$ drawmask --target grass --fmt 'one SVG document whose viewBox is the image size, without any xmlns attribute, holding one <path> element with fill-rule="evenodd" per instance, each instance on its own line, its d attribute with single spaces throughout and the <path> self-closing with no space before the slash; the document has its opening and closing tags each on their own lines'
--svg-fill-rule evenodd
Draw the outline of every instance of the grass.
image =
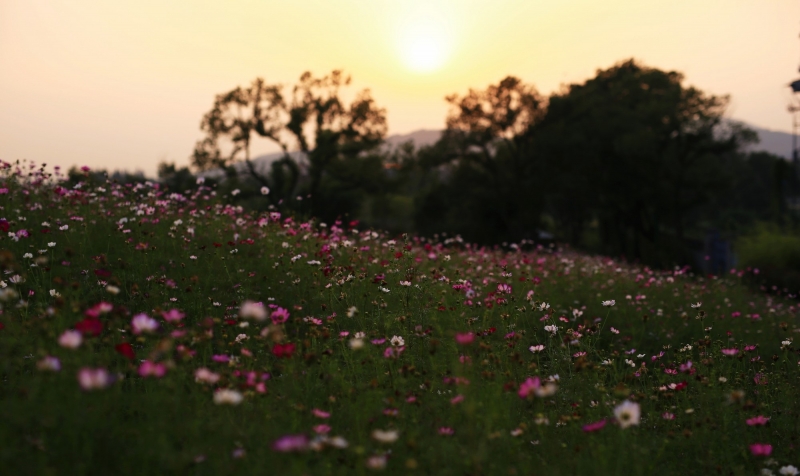
<svg viewBox="0 0 800 476">
<path fill-rule="evenodd" d="M 276 214 L 249 214 L 203 186 L 185 195 L 167 195 L 155 185 L 84 184 L 80 189 L 64 190 L 42 168 L 6 163 L 0 191 L 3 281 L 0 338 L 0 462 L 5 474 L 367 474 L 372 472 L 450 474 L 756 474 L 765 468 L 777 474 L 798 463 L 798 348 L 792 341 L 798 330 L 795 303 L 783 297 L 754 294 L 739 282 L 742 272 L 723 279 L 689 276 L 682 270 L 660 272 L 555 248 L 538 248 L 528 244 L 504 250 L 472 247 L 451 239 L 446 245 L 411 237 L 391 237 L 341 224 L 299 223 Z M 620 421 L 614 412 L 624 404 L 641 412 Z M 94 380 L 78 377 L 88 369 L 101 369 Z"/>
</svg>

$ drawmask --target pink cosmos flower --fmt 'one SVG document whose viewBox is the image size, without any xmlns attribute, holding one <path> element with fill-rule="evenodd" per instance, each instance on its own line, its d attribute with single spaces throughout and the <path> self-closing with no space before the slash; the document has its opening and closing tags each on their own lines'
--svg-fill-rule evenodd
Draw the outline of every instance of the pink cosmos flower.
<svg viewBox="0 0 800 476">
<path fill-rule="evenodd" d="M 727 349 L 721 349 L 721 351 L 724 355 L 729 356 L 733 356 L 737 354 L 738 354 L 739 350 L 735 348 L 731 348 Z"/>
<path fill-rule="evenodd" d="M 606 425 L 607 421 L 606 419 L 601 419 L 599 421 L 585 425 L 582 427 L 583 431 L 588 433 L 589 432 L 599 431 L 601 429 Z"/>
<path fill-rule="evenodd" d="M 541 386 L 541 382 L 538 376 L 533 378 L 529 378 L 521 384 L 518 391 L 518 395 L 522 398 L 526 398 L 532 393 L 536 391 Z"/>
<path fill-rule="evenodd" d="M 195 372 L 195 381 L 199 383 L 206 383 L 213 384 L 220 380 L 220 375 L 215 373 L 204 367 L 200 367 Z"/>
<path fill-rule="evenodd" d="M 750 450 L 752 455 L 757 456 L 769 456 L 772 451 L 772 445 L 763 443 L 755 443 L 748 446 Z"/>
<path fill-rule="evenodd" d="M 133 333 L 138 335 L 144 332 L 148 332 L 147 333 L 155 331 L 159 326 L 158 322 L 147 315 L 147 314 L 142 313 L 135 315 L 132 319 L 131 324 L 133 329 Z"/>
<path fill-rule="evenodd" d="M 765 417 L 761 415 L 754 417 L 746 420 L 746 423 L 748 426 L 765 425 L 769 422 L 770 419 Z"/>
<path fill-rule="evenodd" d="M 83 390 L 92 390 L 103 389 L 109 386 L 112 382 L 111 376 L 105 368 L 98 368 L 94 369 L 85 367 L 78 372 L 78 380 L 80 385 Z"/>
<path fill-rule="evenodd" d="M 666 412 L 662 414 L 662 418 L 666 420 L 673 420 L 675 419 L 675 415 L 674 414 L 669 412 Z"/>
<path fill-rule="evenodd" d="M 297 435 L 286 435 L 281 437 L 273 442 L 272 449 L 279 452 L 297 452 L 306 450 L 308 447 L 308 440 L 306 436 L 302 434 Z"/>
<path fill-rule="evenodd" d="M 453 405 L 457 404 L 463 401 L 465 397 L 462 395 L 460 394 L 450 400 L 450 403 Z"/>
<path fill-rule="evenodd" d="M 320 409 L 316 408 L 312 410 L 313 415 L 319 418 L 328 419 L 331 415 L 331 414 Z"/>
<path fill-rule="evenodd" d="M 281 324 L 286 322 L 290 316 L 290 313 L 284 308 L 279 307 L 271 313 L 270 317 L 273 323 L 277 325 L 277 324 Z"/>
<path fill-rule="evenodd" d="M 441 427 L 437 430 L 439 434 L 445 436 L 450 436 L 454 434 L 454 430 L 452 428 L 448 427 Z"/>
<path fill-rule="evenodd" d="M 162 363 L 154 363 L 146 360 L 141 363 L 138 369 L 139 376 L 145 377 L 152 376 L 158 378 L 163 377 L 166 373 L 166 366 Z"/>
<path fill-rule="evenodd" d="M 313 427 L 314 432 L 318 434 L 324 434 L 328 433 L 331 429 L 331 427 L 325 424 L 321 424 Z"/>
<path fill-rule="evenodd" d="M 396 347 L 388 346 L 384 351 L 383 357 L 388 358 L 398 358 L 402 353 L 405 349 L 405 347 L 404 346 Z"/>
<path fill-rule="evenodd" d="M 60 346 L 71 349 L 75 349 L 81 345 L 83 339 L 81 333 L 75 330 L 67 330 L 59 337 L 58 341 Z"/>
<path fill-rule="evenodd" d="M 466 345 L 470 344 L 474 341 L 475 335 L 471 331 L 466 333 L 456 333 L 455 338 L 457 344 L 462 345 Z"/>
<path fill-rule="evenodd" d="M 168 322 L 179 322 L 185 317 L 184 313 L 177 309 L 171 309 L 170 311 L 162 312 L 162 317 Z"/>
</svg>

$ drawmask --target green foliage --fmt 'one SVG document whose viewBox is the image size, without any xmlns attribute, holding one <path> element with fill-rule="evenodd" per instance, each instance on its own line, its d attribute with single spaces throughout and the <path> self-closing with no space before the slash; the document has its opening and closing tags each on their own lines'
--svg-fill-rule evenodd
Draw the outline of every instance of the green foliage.
<svg viewBox="0 0 800 476">
<path fill-rule="evenodd" d="M 764 286 L 775 286 L 795 292 L 800 291 L 800 236 L 796 233 L 781 231 L 778 227 L 761 224 L 755 232 L 741 237 L 736 244 L 737 253 L 741 267 L 753 268 L 758 270 L 758 274 L 753 276 L 753 281 Z"/>
</svg>

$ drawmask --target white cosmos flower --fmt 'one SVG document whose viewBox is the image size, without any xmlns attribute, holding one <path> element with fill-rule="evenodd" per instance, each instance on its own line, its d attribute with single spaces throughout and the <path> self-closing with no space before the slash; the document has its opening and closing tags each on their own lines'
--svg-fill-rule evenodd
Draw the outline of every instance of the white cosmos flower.
<svg viewBox="0 0 800 476">
<path fill-rule="evenodd" d="M 376 440 L 382 443 L 392 443 L 397 440 L 399 436 L 399 432 L 396 430 L 386 430 L 374 429 L 371 436 Z"/>
<path fill-rule="evenodd" d="M 73 330 L 67 330 L 59 337 L 58 341 L 60 346 L 71 349 L 76 349 L 81 345 L 82 341 L 82 335 L 79 331 Z"/>
<path fill-rule="evenodd" d="M 608 301 L 603 301 L 602 304 L 605 307 L 610 307 L 615 305 L 615 300 L 606 300 Z"/>
<path fill-rule="evenodd" d="M 257 321 L 262 321 L 266 320 L 267 316 L 267 312 L 264 306 L 260 303 L 253 302 L 248 300 L 243 303 L 239 311 L 240 316 L 245 319 L 253 319 Z"/>
<path fill-rule="evenodd" d="M 268 187 L 264 186 L 260 189 L 262 195 L 268 195 L 270 191 L 270 190 Z"/>
<path fill-rule="evenodd" d="M 238 405 L 243 399 L 243 395 L 239 392 L 235 390 L 227 389 L 220 389 L 215 392 L 213 398 L 214 403 L 218 405 L 226 404 L 233 405 Z"/>
<path fill-rule="evenodd" d="M 403 337 L 397 336 L 396 335 L 392 337 L 390 341 L 393 346 L 400 347 L 405 345 L 405 343 Z"/>
<path fill-rule="evenodd" d="M 640 421 L 640 404 L 626 400 L 614 408 L 614 414 L 621 428 L 625 429 L 626 428 L 633 425 L 639 425 Z"/>
</svg>

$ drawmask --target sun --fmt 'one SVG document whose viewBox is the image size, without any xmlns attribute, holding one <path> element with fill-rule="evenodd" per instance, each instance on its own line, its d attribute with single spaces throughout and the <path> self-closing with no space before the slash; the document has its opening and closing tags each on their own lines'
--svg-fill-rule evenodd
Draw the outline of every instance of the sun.
<svg viewBox="0 0 800 476">
<path fill-rule="evenodd" d="M 448 28 L 446 22 L 436 15 L 422 15 L 408 18 L 399 29 L 398 42 L 398 48 L 403 63 L 411 70 L 418 73 L 430 73 L 443 67 L 447 61 L 451 48 Z"/>
</svg>

